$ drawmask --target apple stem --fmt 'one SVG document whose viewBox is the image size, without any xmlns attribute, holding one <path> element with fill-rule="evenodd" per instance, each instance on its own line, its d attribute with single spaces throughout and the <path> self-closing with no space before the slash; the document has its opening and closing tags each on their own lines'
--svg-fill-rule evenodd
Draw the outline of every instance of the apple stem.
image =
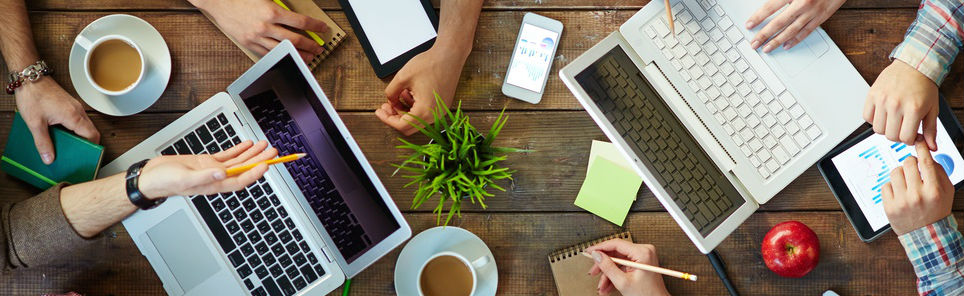
<svg viewBox="0 0 964 296">
<path fill-rule="evenodd" d="M 794 246 L 789 244 L 785 244 L 785 250 L 787 253 L 788 254 L 794 254 L 795 252 L 795 248 Z"/>
</svg>

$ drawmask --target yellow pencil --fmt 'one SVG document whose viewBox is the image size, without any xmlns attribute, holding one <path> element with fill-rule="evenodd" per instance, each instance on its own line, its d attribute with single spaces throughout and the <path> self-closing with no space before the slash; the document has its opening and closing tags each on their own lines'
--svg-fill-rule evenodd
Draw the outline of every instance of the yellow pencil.
<svg viewBox="0 0 964 296">
<path fill-rule="evenodd" d="M 697 281 L 697 276 L 692 274 L 686 273 L 681 272 L 659 267 L 641 263 L 631 261 L 618 258 L 611 257 L 614 263 L 621 265 L 643 270 L 679 278 L 692 281 Z M 585 252 L 580 253 L 587 257 L 592 258 L 592 256 Z"/>
<path fill-rule="evenodd" d="M 665 0 L 665 5 L 667 17 L 669 24 L 669 28 L 673 35 L 675 36 L 675 25 L 673 15 L 671 9 L 671 5 L 670 0 Z M 275 1 L 279 1 L 281 0 L 277 0 Z"/>
<path fill-rule="evenodd" d="M 306 30 L 307 34 L 313 39 L 321 46 L 325 46 L 325 42 L 315 33 L 311 31 Z M 281 0 L 273 0 L 274 2 L 283 8 L 289 11 L 291 11 L 292 10 L 286 6 Z"/>
<path fill-rule="evenodd" d="M 287 162 L 294 161 L 306 156 L 306 153 L 297 153 L 260 162 L 250 164 L 238 167 L 230 168 L 226 170 L 226 174 L 229 176 L 240 174 L 258 165 L 262 164 L 270 165 Z"/>
</svg>

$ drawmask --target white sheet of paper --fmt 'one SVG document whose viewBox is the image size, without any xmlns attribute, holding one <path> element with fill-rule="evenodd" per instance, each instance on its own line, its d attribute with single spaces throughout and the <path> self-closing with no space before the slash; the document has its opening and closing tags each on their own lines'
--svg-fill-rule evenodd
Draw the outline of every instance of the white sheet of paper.
<svg viewBox="0 0 964 296">
<path fill-rule="evenodd" d="M 383 1 L 361 0 L 349 0 L 351 7 L 376 55 L 380 64 L 384 64 L 417 46 L 437 36 L 437 33 L 426 13 L 420 0 L 397 0 Z"/>
</svg>

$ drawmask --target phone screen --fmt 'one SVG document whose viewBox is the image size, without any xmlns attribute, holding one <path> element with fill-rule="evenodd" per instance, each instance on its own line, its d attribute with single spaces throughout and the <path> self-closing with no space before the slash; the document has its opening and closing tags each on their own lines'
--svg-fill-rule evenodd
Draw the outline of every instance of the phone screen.
<svg viewBox="0 0 964 296">
<path fill-rule="evenodd" d="M 514 50 L 514 55 L 507 76 L 506 82 L 513 85 L 539 93 L 541 92 L 553 59 L 552 54 L 557 43 L 559 34 L 555 32 L 526 23 L 524 23 L 520 33 L 519 39 Z"/>
</svg>

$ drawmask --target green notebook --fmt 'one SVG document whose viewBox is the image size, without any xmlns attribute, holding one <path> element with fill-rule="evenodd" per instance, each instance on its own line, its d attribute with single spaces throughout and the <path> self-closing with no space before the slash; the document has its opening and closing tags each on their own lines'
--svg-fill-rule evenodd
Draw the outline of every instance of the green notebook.
<svg viewBox="0 0 964 296">
<path fill-rule="evenodd" d="M 10 175 L 25 181 L 32 185 L 41 189 L 46 189 L 60 182 L 66 182 L 74 184 L 93 180 L 97 174 L 103 154 L 103 146 L 94 144 L 59 127 L 50 127 L 50 136 L 55 148 L 55 160 L 50 166 L 43 163 L 38 153 L 31 133 L 19 113 L 15 113 L 14 119 L 7 142 L 5 150 L 0 158 L 0 169 Z"/>
</svg>

